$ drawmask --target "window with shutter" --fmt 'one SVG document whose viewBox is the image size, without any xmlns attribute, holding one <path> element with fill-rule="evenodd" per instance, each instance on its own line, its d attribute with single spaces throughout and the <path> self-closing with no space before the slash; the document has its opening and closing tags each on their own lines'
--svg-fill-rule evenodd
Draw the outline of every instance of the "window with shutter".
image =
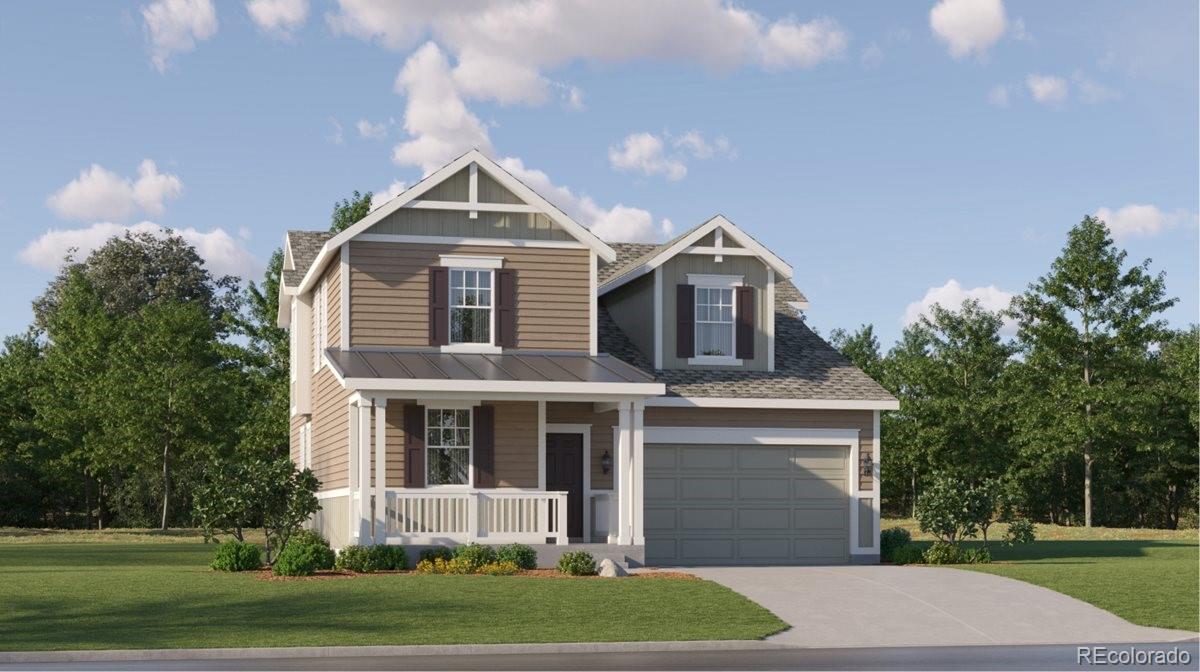
<svg viewBox="0 0 1200 672">
<path fill-rule="evenodd" d="M 753 288 L 743 286 L 743 276 L 723 275 L 688 274 L 689 284 L 679 286 L 689 288 L 691 303 L 690 325 L 678 324 L 680 332 L 689 326 L 692 337 L 690 354 L 677 354 L 681 358 L 686 356 L 690 365 L 724 365 L 737 366 L 743 364 L 742 354 L 753 353 Z M 750 332 L 746 331 L 742 322 L 746 310 L 750 311 Z M 677 299 L 677 309 L 688 306 L 682 290 Z"/>
</svg>

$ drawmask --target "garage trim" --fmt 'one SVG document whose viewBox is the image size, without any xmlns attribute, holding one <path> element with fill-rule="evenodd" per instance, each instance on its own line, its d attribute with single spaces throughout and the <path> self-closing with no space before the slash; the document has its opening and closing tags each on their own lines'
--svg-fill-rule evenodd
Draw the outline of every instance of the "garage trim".
<svg viewBox="0 0 1200 672">
<path fill-rule="evenodd" d="M 849 553 L 852 557 L 858 555 L 879 555 L 879 484 L 878 477 L 879 459 L 878 412 L 875 412 L 875 434 L 873 444 L 873 463 L 875 471 L 872 491 L 860 491 L 858 474 L 860 459 L 860 432 L 856 429 L 767 428 L 645 426 L 644 431 L 644 444 L 684 444 L 785 445 L 798 444 L 844 446 L 848 448 L 848 469 L 849 491 L 847 506 L 849 519 Z M 873 545 L 859 546 L 859 513 L 860 501 L 868 501 L 871 505 L 874 523 Z"/>
</svg>

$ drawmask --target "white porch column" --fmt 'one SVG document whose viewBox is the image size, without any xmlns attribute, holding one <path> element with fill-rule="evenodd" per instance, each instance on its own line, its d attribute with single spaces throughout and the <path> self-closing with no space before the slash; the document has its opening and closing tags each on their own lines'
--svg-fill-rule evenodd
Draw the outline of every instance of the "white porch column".
<svg viewBox="0 0 1200 672">
<path fill-rule="evenodd" d="M 359 497 L 356 513 L 356 521 L 357 537 L 360 544 L 370 543 L 372 536 L 371 527 L 372 515 L 370 495 L 371 435 L 371 401 L 364 399 L 359 402 L 358 420 L 359 424 L 357 452 L 358 456 L 357 471 L 358 475 L 356 481 Z"/>
<path fill-rule="evenodd" d="M 348 437 L 347 448 L 348 452 L 347 477 L 348 503 L 347 507 L 348 517 L 346 531 L 349 538 L 357 541 L 359 529 L 357 517 L 359 513 L 355 501 L 355 497 L 358 492 L 358 461 L 359 433 L 360 425 L 359 420 L 360 408 L 358 399 L 349 402 L 348 409 Z"/>
<path fill-rule="evenodd" d="M 618 425 L 616 453 L 618 510 L 617 523 L 617 543 L 623 545 L 632 545 L 633 522 L 631 518 L 634 485 L 631 460 L 632 454 L 632 434 L 631 430 L 632 416 L 631 401 L 619 401 L 618 406 Z"/>
<path fill-rule="evenodd" d="M 632 478 L 631 499 L 632 543 L 636 545 L 645 545 L 643 520 L 644 502 L 644 412 L 645 404 L 643 400 L 633 401 L 632 408 L 631 442 L 632 446 L 630 465 Z"/>
<path fill-rule="evenodd" d="M 374 421 L 375 425 L 375 465 L 374 488 L 375 497 L 374 508 L 374 542 L 380 544 L 385 543 L 387 534 L 386 505 L 386 412 L 387 404 L 386 399 L 380 398 L 375 401 Z"/>
</svg>

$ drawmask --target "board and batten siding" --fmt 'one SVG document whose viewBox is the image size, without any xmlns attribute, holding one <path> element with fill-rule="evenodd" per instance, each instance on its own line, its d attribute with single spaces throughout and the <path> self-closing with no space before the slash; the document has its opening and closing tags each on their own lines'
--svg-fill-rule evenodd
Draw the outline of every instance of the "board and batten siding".
<svg viewBox="0 0 1200 672">
<path fill-rule="evenodd" d="M 644 426 L 783 428 L 824 429 L 858 429 L 860 454 L 871 454 L 874 440 L 873 411 L 843 410 L 768 409 L 742 408 L 691 408 L 647 407 L 644 416 Z M 859 475 L 859 488 L 870 491 L 873 487 L 871 475 Z"/>
<path fill-rule="evenodd" d="M 649 273 L 618 288 L 604 295 L 603 299 L 605 307 L 613 320 L 633 343 L 650 362 L 654 362 L 654 274 Z"/>
<path fill-rule="evenodd" d="M 589 253 L 582 249 L 527 248 L 350 241 L 350 336 L 353 347 L 428 347 L 428 302 L 429 268 L 439 264 L 439 255 L 449 254 L 503 257 L 503 267 L 517 272 L 517 348 L 529 350 L 565 350 L 586 351 L 589 347 Z"/>
<path fill-rule="evenodd" d="M 774 308 L 766 305 L 766 293 L 768 274 L 767 266 L 755 256 L 724 256 L 722 263 L 714 262 L 714 255 L 680 254 L 667 261 L 659 268 L 662 275 L 663 369 L 676 369 L 767 371 L 768 367 L 767 355 L 766 318 L 774 319 Z M 755 287 L 755 333 L 754 358 L 744 361 L 741 366 L 712 366 L 690 365 L 687 358 L 676 357 L 676 285 L 688 284 L 688 274 L 703 274 L 743 276 L 743 285 Z"/>
<path fill-rule="evenodd" d="M 376 234 L 435 236 L 462 238 L 487 238 L 556 241 L 574 241 L 575 239 L 542 213 L 515 213 L 478 211 L 476 218 L 470 218 L 468 211 L 409 208 L 401 208 L 368 229 L 366 233 Z"/>
</svg>

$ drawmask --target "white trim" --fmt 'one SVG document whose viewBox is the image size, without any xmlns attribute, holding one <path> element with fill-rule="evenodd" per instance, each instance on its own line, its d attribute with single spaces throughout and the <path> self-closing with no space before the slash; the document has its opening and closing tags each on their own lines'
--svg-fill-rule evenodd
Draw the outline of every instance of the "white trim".
<svg viewBox="0 0 1200 672">
<path fill-rule="evenodd" d="M 468 201 L 474 208 L 469 211 L 468 216 L 469 219 L 478 219 L 478 163 L 472 162 L 469 167 Z"/>
<path fill-rule="evenodd" d="M 420 379 L 353 378 L 344 378 L 344 386 L 365 391 L 394 391 L 399 393 L 456 392 L 474 396 L 490 396 L 495 393 L 591 394 L 596 395 L 651 396 L 666 394 L 663 383 L 610 383 L 576 382 L 512 381 Z"/>
<path fill-rule="evenodd" d="M 542 211 L 537 208 L 526 204 L 512 204 L 460 201 L 413 200 L 407 203 L 403 207 L 409 209 L 419 209 L 453 211 L 466 211 L 471 219 L 477 218 L 479 211 L 490 212 L 515 213 L 538 213 Z"/>
<path fill-rule="evenodd" d="M 767 358 L 768 372 L 775 372 L 775 311 L 774 307 L 775 301 L 775 270 L 768 266 L 767 273 L 767 286 L 765 291 L 763 316 L 767 342 Z"/>
<path fill-rule="evenodd" d="M 440 352 L 447 353 L 472 354 L 502 354 L 502 348 L 499 346 L 481 343 L 458 343 L 440 346 Z"/>
<path fill-rule="evenodd" d="M 700 287 L 713 288 L 733 288 L 742 286 L 744 283 L 744 276 L 740 275 L 704 274 L 695 274 L 687 273 L 688 284 Z"/>
<path fill-rule="evenodd" d="M 859 429 L 757 428 L 725 427 L 684 427 L 650 426 L 643 429 L 645 443 L 712 444 L 721 444 L 790 445 L 798 442 L 817 445 L 846 445 L 852 443 L 857 444 L 859 437 Z"/>
<path fill-rule="evenodd" d="M 757 398 L 689 397 L 649 397 L 646 401 L 647 406 L 656 407 L 738 408 L 812 409 L 817 410 L 899 410 L 899 400 L 833 400 L 829 399 Z"/>
<path fill-rule="evenodd" d="M 644 525 L 644 447 L 645 439 L 644 412 L 645 406 L 643 400 L 634 400 L 632 404 L 631 446 L 630 465 L 633 476 L 630 495 L 632 511 L 632 544 L 645 546 Z"/>
<path fill-rule="evenodd" d="M 583 543 L 591 543 L 591 510 L 592 506 L 591 469 L 591 424 L 571 423 L 548 423 L 542 428 L 540 446 L 544 456 L 545 436 L 550 433 L 579 434 L 582 438 L 582 455 L 583 481 L 582 504 L 584 508 L 582 512 L 583 527 L 582 531 Z M 541 489 L 545 489 L 544 481 L 541 481 Z M 538 465 L 544 469 L 543 464 Z"/>
<path fill-rule="evenodd" d="M 589 354 L 595 357 L 598 353 L 598 297 L 596 292 L 598 281 L 598 258 L 595 252 L 589 252 Z"/>
<path fill-rule="evenodd" d="M 790 301 L 786 303 L 798 313 L 805 310 L 809 309 L 810 305 L 809 301 Z"/>
<path fill-rule="evenodd" d="M 434 407 L 446 410 L 459 410 L 470 409 L 482 405 L 482 401 L 478 399 L 429 398 L 418 398 L 415 405 L 430 407 Z"/>
<path fill-rule="evenodd" d="M 632 434 L 631 430 L 632 416 L 632 404 L 628 401 L 620 401 L 618 408 L 618 423 L 614 445 L 615 454 L 614 459 L 614 487 L 617 491 L 618 505 L 618 512 L 616 524 L 616 543 L 623 545 L 632 544 L 632 488 L 633 476 L 631 472 Z"/>
<path fill-rule="evenodd" d="M 661 370 L 663 365 L 663 280 L 661 267 L 656 267 L 653 272 L 654 276 L 654 359 L 653 364 L 655 369 Z"/>
<path fill-rule="evenodd" d="M 341 246 L 340 251 L 340 272 L 339 276 L 340 288 L 340 326 L 339 330 L 342 350 L 351 348 L 350 315 L 350 307 L 351 303 L 350 292 L 351 287 L 349 253 L 349 246 Z"/>
<path fill-rule="evenodd" d="M 719 227 L 714 230 L 714 246 L 715 250 L 714 257 L 714 263 L 722 263 L 723 259 L 724 237 L 723 239 L 724 230 Z M 749 251 L 744 248 L 736 248 L 747 252 Z"/>
<path fill-rule="evenodd" d="M 439 264 L 443 267 L 451 267 L 465 269 L 498 269 L 503 267 L 504 258 L 500 257 L 469 255 L 463 255 L 445 254 L 439 256 Z"/>
<path fill-rule="evenodd" d="M 350 495 L 350 489 L 345 487 L 322 491 L 320 491 L 314 494 L 319 499 L 329 499 L 338 497 L 342 497 Z"/>
<path fill-rule="evenodd" d="M 755 252 L 745 248 L 717 247 L 709 246 L 691 246 L 682 250 L 680 254 L 707 255 L 713 255 L 715 263 L 722 263 L 722 256 L 758 256 Z"/>
<path fill-rule="evenodd" d="M 563 249 L 587 249 L 587 247 L 577 241 L 545 240 L 532 240 L 501 238 L 483 238 L 440 236 L 425 236 L 421 235 L 365 233 L 355 237 L 355 241 L 439 245 L 471 245 L 482 246 L 542 248 Z"/>
<path fill-rule="evenodd" d="M 735 357 L 729 356 L 698 355 L 687 359 L 689 365 L 722 366 L 743 366 L 743 360 Z"/>
<path fill-rule="evenodd" d="M 385 398 L 376 398 L 374 402 L 373 421 L 375 425 L 374 430 L 374 463 L 375 468 L 373 492 L 377 493 L 374 499 L 373 514 L 373 524 L 374 530 L 373 539 L 375 543 L 384 543 L 386 539 L 387 518 L 386 513 L 386 469 L 387 461 L 386 438 L 386 421 L 387 402 Z"/>
<path fill-rule="evenodd" d="M 773 267 L 786 279 L 790 279 L 794 273 L 792 267 L 740 229 L 722 215 L 716 215 L 654 256 L 640 266 L 610 280 L 600 287 L 599 294 L 603 295 L 651 271 L 691 246 L 710 232 L 720 228 L 744 248 L 751 250 L 769 266 Z"/>
<path fill-rule="evenodd" d="M 546 413 L 547 409 L 545 400 L 540 398 L 537 402 L 538 424 L 537 432 L 538 468 L 538 484 L 537 489 L 542 491 L 546 490 L 546 449 L 547 417 Z"/>
<path fill-rule="evenodd" d="M 880 463 L 880 449 L 881 445 L 880 428 L 880 411 L 876 410 L 873 414 L 872 424 L 873 438 L 871 445 L 872 459 L 872 490 L 868 491 L 857 490 L 857 484 L 859 477 L 859 465 L 856 460 L 853 471 L 856 487 L 856 497 L 852 514 L 855 529 L 855 533 L 851 541 L 851 555 L 878 555 L 880 551 L 881 500 Z M 858 505 L 861 500 L 869 500 L 871 505 L 874 536 L 872 545 L 863 547 L 858 545 L 857 523 Z"/>
</svg>

